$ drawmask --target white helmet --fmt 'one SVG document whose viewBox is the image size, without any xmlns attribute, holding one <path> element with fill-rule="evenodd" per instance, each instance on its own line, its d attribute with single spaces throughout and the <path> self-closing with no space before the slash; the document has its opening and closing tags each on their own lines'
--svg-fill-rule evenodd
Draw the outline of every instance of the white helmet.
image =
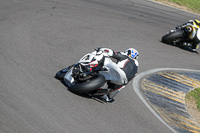
<svg viewBox="0 0 200 133">
<path fill-rule="evenodd" d="M 126 55 L 130 57 L 132 59 L 136 59 L 137 61 L 139 54 L 139 53 L 136 49 L 132 48 L 128 48 L 130 49 L 125 50 Z"/>
</svg>

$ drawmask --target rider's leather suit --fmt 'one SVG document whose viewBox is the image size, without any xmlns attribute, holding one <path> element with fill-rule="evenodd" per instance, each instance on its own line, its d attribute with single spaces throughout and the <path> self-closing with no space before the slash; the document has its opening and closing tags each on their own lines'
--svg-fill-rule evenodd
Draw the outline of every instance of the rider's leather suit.
<svg viewBox="0 0 200 133">
<path fill-rule="evenodd" d="M 132 59 L 129 57 L 123 52 L 115 52 L 111 49 L 107 48 L 101 48 L 100 50 L 106 53 L 109 57 L 104 57 L 107 58 L 114 58 L 116 61 L 109 64 L 103 67 L 105 68 L 110 66 L 108 65 L 112 65 L 112 69 L 111 71 L 119 73 L 117 74 L 116 74 L 114 78 L 112 77 L 109 78 L 111 79 L 106 79 L 111 81 L 109 85 L 110 85 L 109 87 L 113 89 L 117 89 L 124 85 L 128 84 L 129 81 L 134 78 L 138 71 L 138 68 L 139 64 L 137 60 L 136 59 Z M 99 60 L 100 62 L 105 59 L 101 58 L 103 59 Z"/>
</svg>

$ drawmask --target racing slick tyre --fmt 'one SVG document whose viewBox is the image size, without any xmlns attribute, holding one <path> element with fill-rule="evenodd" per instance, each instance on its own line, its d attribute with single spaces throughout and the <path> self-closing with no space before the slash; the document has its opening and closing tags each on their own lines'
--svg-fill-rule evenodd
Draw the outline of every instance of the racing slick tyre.
<svg viewBox="0 0 200 133">
<path fill-rule="evenodd" d="M 161 41 L 164 43 L 168 43 L 166 44 L 170 43 L 174 43 L 172 42 L 175 41 L 180 38 L 180 40 L 183 36 L 184 32 L 183 30 L 179 30 L 175 32 L 172 32 L 163 36 Z"/>
<path fill-rule="evenodd" d="M 106 81 L 104 76 L 100 74 L 98 75 L 97 76 L 97 77 L 91 79 L 81 83 L 73 83 L 69 86 L 69 90 L 74 93 L 79 94 L 84 94 L 92 92 L 98 90 L 98 88 L 102 87 L 105 83 Z"/>
</svg>

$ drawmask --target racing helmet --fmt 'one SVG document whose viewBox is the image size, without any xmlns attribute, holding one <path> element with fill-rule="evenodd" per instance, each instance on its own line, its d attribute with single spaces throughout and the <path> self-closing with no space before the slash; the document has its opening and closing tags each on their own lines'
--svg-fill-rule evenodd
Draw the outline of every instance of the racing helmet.
<svg viewBox="0 0 200 133">
<path fill-rule="evenodd" d="M 137 61 L 139 54 L 139 53 L 136 49 L 132 48 L 128 48 L 130 49 L 125 50 L 126 55 L 130 57 L 132 59 L 136 59 Z"/>
<path fill-rule="evenodd" d="M 199 29 L 200 25 L 200 21 L 196 19 L 194 21 L 195 23 L 198 27 Z"/>
</svg>

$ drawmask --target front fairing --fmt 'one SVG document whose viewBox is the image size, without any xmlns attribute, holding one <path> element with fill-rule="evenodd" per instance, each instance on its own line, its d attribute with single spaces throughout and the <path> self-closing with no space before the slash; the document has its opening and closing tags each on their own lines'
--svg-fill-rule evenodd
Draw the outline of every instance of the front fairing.
<svg viewBox="0 0 200 133">
<path fill-rule="evenodd" d="M 66 74 L 64 77 L 64 81 L 70 88 L 70 85 L 74 82 L 74 78 L 72 76 L 72 72 L 74 67 L 72 67 Z"/>
<path fill-rule="evenodd" d="M 80 67 L 80 72 L 83 72 L 84 71 L 81 66 L 82 64 L 82 66 L 86 66 L 89 65 L 91 67 L 95 66 L 97 64 L 98 66 L 98 60 L 100 60 L 102 58 L 104 57 L 102 56 L 106 57 L 105 62 L 104 60 L 104 65 L 105 67 L 111 63 L 113 61 L 106 55 L 108 54 L 104 53 L 101 51 L 97 52 L 95 51 L 91 53 L 89 53 L 87 54 L 82 57 L 77 64 L 81 64 Z M 73 73 L 74 67 L 75 69 L 76 63 L 66 74 L 64 78 L 64 82 L 70 87 L 70 86 L 75 80 L 72 75 Z M 101 74 L 107 77 L 109 77 L 105 75 L 109 74 L 111 74 L 107 72 L 111 72 L 110 71 L 106 72 L 103 74 Z M 90 72 L 91 71 L 87 72 L 90 73 Z M 110 67 L 109 65 L 108 68 Z"/>
<path fill-rule="evenodd" d="M 200 29 L 198 29 L 197 32 L 197 37 L 199 41 L 200 39 Z"/>
</svg>

